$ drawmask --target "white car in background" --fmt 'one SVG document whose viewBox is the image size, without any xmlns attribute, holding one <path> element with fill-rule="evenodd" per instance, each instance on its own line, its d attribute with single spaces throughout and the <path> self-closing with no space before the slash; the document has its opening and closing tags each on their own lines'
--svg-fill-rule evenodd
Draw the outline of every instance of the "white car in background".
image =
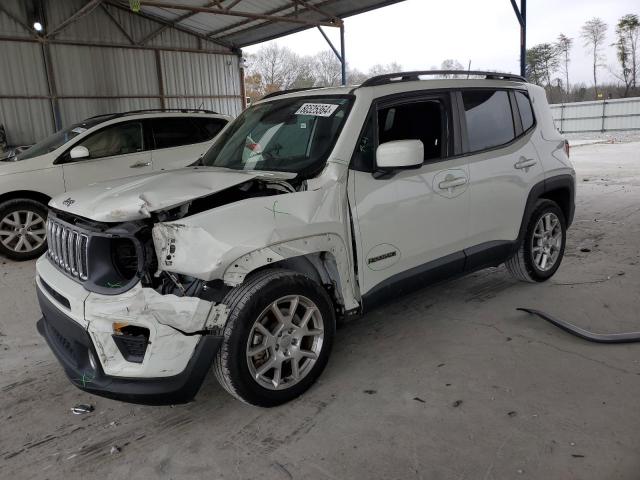
<svg viewBox="0 0 640 480">
<path fill-rule="evenodd" d="M 54 196 L 98 182 L 184 167 L 193 163 L 208 150 L 214 138 L 231 119 L 231 117 L 204 110 L 191 110 L 161 111 L 146 110 L 95 116 L 55 133 L 13 158 L 0 162 L 0 253 L 14 260 L 24 260 L 34 258 L 42 254 L 46 247 L 46 231 L 47 203 Z"/>
</svg>

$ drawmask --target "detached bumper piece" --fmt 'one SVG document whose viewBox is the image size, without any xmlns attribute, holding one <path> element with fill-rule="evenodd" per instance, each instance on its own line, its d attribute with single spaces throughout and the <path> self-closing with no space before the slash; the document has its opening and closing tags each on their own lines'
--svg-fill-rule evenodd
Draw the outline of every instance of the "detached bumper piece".
<svg viewBox="0 0 640 480">
<path fill-rule="evenodd" d="M 568 322 L 556 318 L 544 312 L 538 310 L 526 308 L 517 308 L 517 310 L 536 315 L 565 331 L 585 340 L 597 343 L 606 343 L 610 344 L 619 343 L 633 343 L 640 342 L 640 332 L 615 333 L 609 334 L 603 334 L 590 332 Z"/>
<path fill-rule="evenodd" d="M 75 386 L 86 392 L 105 397 L 133 403 L 152 405 L 166 405 L 186 403 L 192 400 L 199 390 L 210 368 L 222 341 L 222 336 L 202 336 L 191 359 L 182 373 L 169 377 L 145 378 L 126 378 L 106 375 L 102 369 L 93 343 L 87 331 L 53 304 L 49 300 L 38 288 L 37 294 L 43 316 L 37 323 L 37 329 L 44 338 L 63 367 L 67 376 Z"/>
</svg>

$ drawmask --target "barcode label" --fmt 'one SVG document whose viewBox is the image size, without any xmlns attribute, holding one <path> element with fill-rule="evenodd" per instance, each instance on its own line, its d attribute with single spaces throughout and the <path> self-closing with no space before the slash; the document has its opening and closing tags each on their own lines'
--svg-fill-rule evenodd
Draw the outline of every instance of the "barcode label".
<svg viewBox="0 0 640 480">
<path fill-rule="evenodd" d="M 308 115 L 313 116 L 328 117 L 332 115 L 339 106 L 334 104 L 310 103 L 305 103 L 294 113 L 297 115 Z"/>
</svg>

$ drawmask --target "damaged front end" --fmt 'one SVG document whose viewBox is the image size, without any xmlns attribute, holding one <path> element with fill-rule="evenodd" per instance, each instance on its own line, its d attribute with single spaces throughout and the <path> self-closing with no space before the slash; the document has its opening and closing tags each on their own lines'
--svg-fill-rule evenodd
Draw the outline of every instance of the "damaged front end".
<svg viewBox="0 0 640 480">
<path fill-rule="evenodd" d="M 153 232 L 155 228 L 223 205 L 249 199 L 289 193 L 294 189 L 288 183 L 252 179 L 240 185 L 163 210 L 150 212 L 149 217 L 116 223 L 94 221 L 58 210 L 52 210 L 48 219 L 49 250 L 38 266 L 38 294 L 43 317 L 38 326 L 74 384 L 85 391 L 132 402 L 160 404 L 187 402 L 196 394 L 220 345 L 229 309 L 221 302 L 231 287 L 219 279 L 207 279 L 170 271 L 158 264 Z M 74 318 L 66 307 L 78 294 L 65 289 L 60 274 L 79 283 L 87 293 L 80 308 L 73 308 L 74 312 L 82 311 L 82 318 Z M 162 260 L 171 263 L 170 244 Z"/>
</svg>

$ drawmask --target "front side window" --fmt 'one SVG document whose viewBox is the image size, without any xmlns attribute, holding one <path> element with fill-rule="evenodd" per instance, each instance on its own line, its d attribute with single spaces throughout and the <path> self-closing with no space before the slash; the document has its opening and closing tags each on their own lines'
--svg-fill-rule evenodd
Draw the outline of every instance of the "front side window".
<svg viewBox="0 0 640 480">
<path fill-rule="evenodd" d="M 470 152 L 474 152 L 492 148 L 508 143 L 515 138 L 515 133 L 511 107 L 507 91 L 501 90 L 471 90 L 461 92 L 465 111 L 469 148 Z"/>
<path fill-rule="evenodd" d="M 516 91 L 515 96 L 522 123 L 522 127 L 525 132 L 531 128 L 534 124 L 534 118 L 531 104 L 528 96 L 524 92 Z"/>
<path fill-rule="evenodd" d="M 196 118 L 192 119 L 196 125 L 200 127 L 202 134 L 202 141 L 207 141 L 213 139 L 222 129 L 226 125 L 226 121 L 222 119 L 205 117 L 206 118 Z"/>
<path fill-rule="evenodd" d="M 63 130 L 57 132 L 35 144 L 17 156 L 15 160 L 25 160 L 51 152 L 59 148 L 77 136 L 83 133 L 101 122 L 105 118 L 96 117 L 94 119 L 75 124 Z"/>
<path fill-rule="evenodd" d="M 243 112 L 220 136 L 201 161 L 203 165 L 245 170 L 284 171 L 307 175 L 322 167 L 335 143 L 345 120 L 351 103 L 351 98 L 334 97 L 303 97 L 270 101 L 252 106 Z"/>
<path fill-rule="evenodd" d="M 428 100 L 392 106 L 378 110 L 378 126 L 379 144 L 399 140 L 420 140 L 424 147 L 424 161 L 443 158 L 443 118 L 441 104 L 438 100 Z"/>
<path fill-rule="evenodd" d="M 76 146 L 83 146 L 87 148 L 89 152 L 89 158 L 93 159 L 139 152 L 144 149 L 143 138 L 143 131 L 141 123 L 135 122 L 128 122 L 113 125 L 105 128 L 79 142 Z"/>
</svg>

